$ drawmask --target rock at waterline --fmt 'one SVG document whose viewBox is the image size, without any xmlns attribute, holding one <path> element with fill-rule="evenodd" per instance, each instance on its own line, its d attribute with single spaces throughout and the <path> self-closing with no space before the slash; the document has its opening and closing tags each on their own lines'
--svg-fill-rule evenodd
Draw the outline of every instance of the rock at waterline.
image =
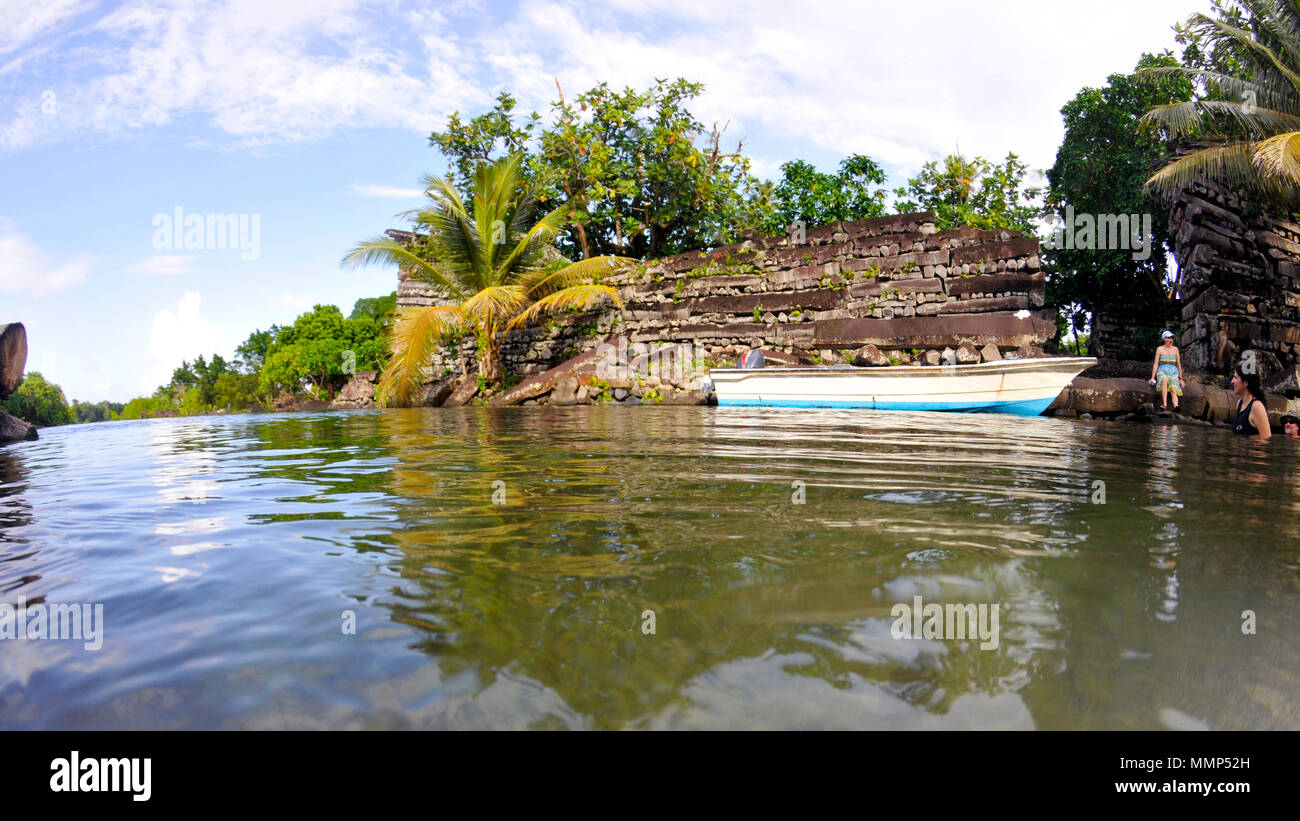
<svg viewBox="0 0 1300 821">
<path fill-rule="evenodd" d="M 479 385 L 476 374 L 465 374 L 458 379 L 450 395 L 443 404 L 444 407 L 459 407 L 467 405 L 474 396 L 478 393 Z"/>
<path fill-rule="evenodd" d="M 873 344 L 867 344 L 856 350 L 853 355 L 852 360 L 852 364 L 859 367 L 868 366 L 887 366 L 891 364 L 890 359 Z"/>
<path fill-rule="evenodd" d="M 556 381 L 554 389 L 550 392 L 548 404 L 554 406 L 568 406 L 576 404 L 578 400 L 579 384 L 577 376 L 571 372 L 561 375 Z"/>
<path fill-rule="evenodd" d="M 981 353 L 971 341 L 963 341 L 955 351 L 956 361 L 960 364 L 974 364 L 981 362 Z"/>
<path fill-rule="evenodd" d="M 16 441 L 33 441 L 38 439 L 37 429 L 29 423 L 0 411 L 0 444 Z"/>
</svg>

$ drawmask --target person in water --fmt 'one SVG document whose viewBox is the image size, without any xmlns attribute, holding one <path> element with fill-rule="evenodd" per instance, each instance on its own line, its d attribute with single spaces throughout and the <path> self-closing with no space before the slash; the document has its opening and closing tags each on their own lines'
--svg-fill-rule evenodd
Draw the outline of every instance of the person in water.
<svg viewBox="0 0 1300 821">
<path fill-rule="evenodd" d="M 1284 435 L 1288 438 L 1300 438 L 1300 419 L 1293 415 L 1288 414 L 1281 417 L 1280 420 Z"/>
<path fill-rule="evenodd" d="M 1241 363 L 1236 366 L 1232 380 L 1232 390 L 1238 397 L 1235 422 L 1233 427 L 1234 433 L 1259 436 L 1263 439 L 1269 438 L 1271 433 L 1264 393 L 1260 384 L 1260 379 L 1257 373 L 1246 373 Z"/>
<path fill-rule="evenodd" d="M 1157 391 L 1162 395 L 1162 409 L 1167 411 L 1170 393 L 1174 395 L 1173 409 L 1179 409 L 1179 398 L 1183 393 L 1184 380 L 1182 374 L 1180 353 L 1178 348 L 1173 345 L 1173 333 L 1167 330 L 1162 333 L 1162 345 L 1158 347 L 1153 362 L 1152 376 L 1149 381 L 1153 386 L 1158 384 Z"/>
</svg>

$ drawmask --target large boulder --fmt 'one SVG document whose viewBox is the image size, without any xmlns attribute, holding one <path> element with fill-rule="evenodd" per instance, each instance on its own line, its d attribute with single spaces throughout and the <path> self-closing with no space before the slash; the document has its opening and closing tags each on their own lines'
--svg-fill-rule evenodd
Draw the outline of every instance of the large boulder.
<svg viewBox="0 0 1300 821">
<path fill-rule="evenodd" d="M 1133 412 L 1146 403 L 1151 401 L 1153 390 L 1149 383 L 1138 379 L 1091 379 L 1077 376 L 1069 387 L 1069 407 L 1081 413 L 1086 412 L 1094 414 L 1113 414 Z"/>
<path fill-rule="evenodd" d="M 457 380 L 453 389 L 443 405 L 445 407 L 460 407 L 468 404 L 478 392 L 479 386 L 476 374 L 464 374 Z"/>
<path fill-rule="evenodd" d="M 25 328 L 21 323 L 0 324 L 0 400 L 6 399 L 17 389 L 23 378 L 27 353 L 27 346 Z"/>
<path fill-rule="evenodd" d="M 29 441 L 38 439 L 38 433 L 36 428 L 25 421 L 0 411 L 0 444 L 16 441 Z"/>
<path fill-rule="evenodd" d="M 548 398 L 548 405 L 555 406 L 568 406 L 576 404 L 579 385 L 577 376 L 571 372 L 560 376 Z"/>
<path fill-rule="evenodd" d="M 343 387 L 329 405 L 334 409 L 358 409 L 373 408 L 375 404 L 375 380 L 377 376 L 377 371 L 361 371 L 354 374 L 352 378 Z"/>
<path fill-rule="evenodd" d="M 414 404 L 418 407 L 439 407 L 443 405 L 451 394 L 456 382 L 456 378 L 452 376 L 447 376 L 424 385 Z"/>
<path fill-rule="evenodd" d="M 887 366 L 891 364 L 889 357 L 882 353 L 876 345 L 872 344 L 868 344 L 856 350 L 852 357 L 852 364 L 859 367 L 868 366 Z"/>
</svg>

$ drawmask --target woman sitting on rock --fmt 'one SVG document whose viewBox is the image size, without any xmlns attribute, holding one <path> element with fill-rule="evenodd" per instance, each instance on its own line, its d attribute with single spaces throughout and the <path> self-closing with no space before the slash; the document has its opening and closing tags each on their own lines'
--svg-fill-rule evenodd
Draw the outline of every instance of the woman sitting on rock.
<svg viewBox="0 0 1300 821">
<path fill-rule="evenodd" d="M 1242 364 L 1238 363 L 1232 379 L 1232 391 L 1239 397 L 1236 408 L 1236 417 L 1233 428 L 1235 433 L 1247 435 L 1257 435 L 1266 440 L 1272 435 L 1266 404 L 1265 395 L 1261 387 L 1258 373 L 1246 373 Z M 1243 408 L 1242 400 L 1250 399 Z"/>
<path fill-rule="evenodd" d="M 1156 351 L 1150 384 L 1156 385 L 1159 378 L 1158 392 L 1162 395 L 1162 409 L 1167 411 L 1170 392 L 1174 395 L 1173 409 L 1179 409 L 1179 399 L 1183 393 L 1182 388 L 1185 383 L 1182 377 L 1180 350 L 1173 345 L 1173 333 L 1167 330 L 1162 333 L 1162 344 Z"/>
</svg>

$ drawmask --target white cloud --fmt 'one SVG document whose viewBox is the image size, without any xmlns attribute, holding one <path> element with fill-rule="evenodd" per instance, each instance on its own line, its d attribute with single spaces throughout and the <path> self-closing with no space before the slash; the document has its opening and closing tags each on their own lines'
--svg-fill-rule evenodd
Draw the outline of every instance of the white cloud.
<svg viewBox="0 0 1300 821">
<path fill-rule="evenodd" d="M 685 77 L 707 85 L 691 109 L 705 124 L 729 124 L 728 145 L 743 136 L 756 168 L 766 171 L 797 155 L 824 164 L 851 153 L 866 153 L 892 170 L 914 171 L 922 162 L 956 150 L 995 158 L 1013 149 L 1034 168 L 1050 165 L 1061 136 L 1060 108 L 1084 85 L 1101 85 L 1109 73 L 1130 71 L 1140 53 L 1174 46 L 1169 26 L 1208 6 L 1209 0 L 1098 0 L 1086 5 L 1023 0 L 974 5 L 968 0 L 931 0 L 922 13 L 909 4 L 820 3 L 792 6 L 785 0 L 735 0 L 724 7 L 692 0 L 616 0 L 610 5 L 574 0 L 536 0 L 483 12 L 476 4 L 416 3 L 414 8 L 349 0 L 127 0 L 67 34 L 69 47 L 40 51 L 72 13 L 66 0 L 58 13 L 20 15 L 13 61 L 31 61 L 22 71 L 77 78 L 57 87 L 58 116 L 41 113 L 39 85 L 20 97 L 9 120 L 0 119 L 0 151 L 49 140 L 80 138 L 88 131 L 120 133 L 196 117 L 243 145 L 311 140 L 345 127 L 399 127 L 426 134 L 455 109 L 468 116 L 485 110 L 499 88 L 514 92 L 522 112 L 550 107 L 557 76 L 569 98 L 601 82 L 644 89 L 657 77 Z M 363 196 L 399 196 L 400 187 L 356 186 Z"/>
<path fill-rule="evenodd" d="M 42 0 L 38 2 L 26 2 L 22 0 L 8 0 L 0 3 L 0 57 L 31 42 L 59 24 L 84 11 L 91 4 L 77 0 Z"/>
<path fill-rule="evenodd" d="M 27 70 L 76 77 L 56 86 L 58 116 L 42 113 L 40 94 L 27 94 L 10 120 L 0 120 L 0 149 L 16 150 L 45 140 L 82 138 L 86 130 L 118 134 L 165 124 L 196 114 L 244 145 L 287 143 L 313 139 L 349 125 L 400 127 L 426 131 L 451 110 L 481 98 L 474 84 L 462 75 L 456 47 L 442 32 L 449 28 L 441 13 L 429 12 L 436 33 L 417 40 L 393 19 L 392 12 L 357 0 L 199 0 L 182 2 L 129 0 L 103 14 L 82 30 L 64 32 L 67 47 L 43 52 Z M 402 46 L 420 44 L 428 53 L 408 54 Z M 20 47 L 16 61 L 27 57 Z"/>
<path fill-rule="evenodd" d="M 1084 85 L 1101 85 L 1110 73 L 1131 71 L 1141 53 L 1174 46 L 1169 26 L 1208 6 L 1208 0 L 1102 0 L 1086 5 L 1017 0 L 975 5 L 967 0 L 930 0 L 923 13 L 909 4 L 816 3 L 793 6 L 783 0 L 736 0 L 720 13 L 716 5 L 689 0 L 621 0 L 613 10 L 569 0 L 538 0 L 520 8 L 504 27 L 483 33 L 478 48 L 521 98 L 521 107 L 546 107 L 556 94 L 552 78 L 557 75 L 569 98 L 603 80 L 612 88 L 646 88 L 657 76 L 702 81 L 707 90 L 690 108 L 705 125 L 730 123 L 727 144 L 742 136 L 761 167 L 771 168 L 783 160 L 866 153 L 889 167 L 915 170 L 921 163 L 956 150 L 998 159 L 1012 149 L 1032 166 L 1050 166 L 1062 134 L 1060 108 Z"/>
<path fill-rule="evenodd" d="M 84 280 L 89 272 L 94 258 L 86 254 L 79 254 L 68 260 L 59 260 L 51 253 L 37 246 L 25 235 L 18 232 L 11 221 L 0 218 L 0 292 L 25 293 L 35 296 L 57 292 Z"/>
<path fill-rule="evenodd" d="M 169 380 L 172 373 L 182 360 L 190 360 L 201 354 L 208 355 L 221 349 L 219 336 L 200 314 L 201 293 L 192 291 L 184 293 L 175 308 L 166 308 L 156 313 L 152 320 L 146 364 L 139 387 L 147 394 Z"/>
<path fill-rule="evenodd" d="M 426 193 L 419 189 L 394 187 L 396 186 L 353 184 L 352 192 L 364 197 L 379 198 L 420 198 Z"/>
<path fill-rule="evenodd" d="M 146 276 L 178 276 L 193 273 L 196 257 L 189 255 L 155 255 L 146 258 L 129 267 L 129 271 Z"/>
</svg>

